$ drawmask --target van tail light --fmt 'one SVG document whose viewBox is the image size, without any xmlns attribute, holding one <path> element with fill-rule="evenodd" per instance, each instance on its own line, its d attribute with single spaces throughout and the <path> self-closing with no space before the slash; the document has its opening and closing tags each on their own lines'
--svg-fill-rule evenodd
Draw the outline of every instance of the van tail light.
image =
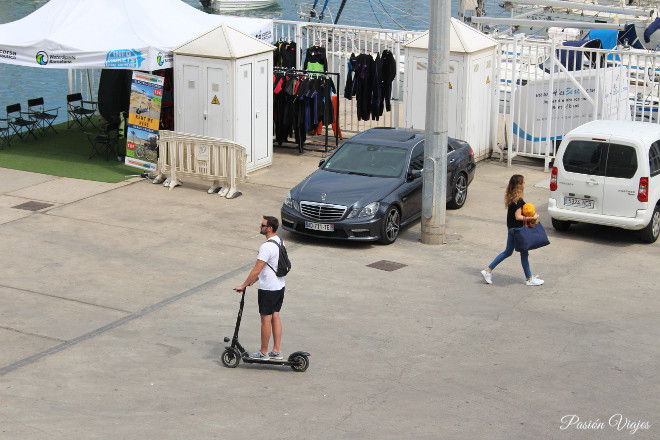
<svg viewBox="0 0 660 440">
<path fill-rule="evenodd" d="M 639 184 L 638 195 L 637 197 L 640 202 L 648 202 L 648 192 L 649 178 L 647 177 L 641 177 L 640 180 Z"/>
<path fill-rule="evenodd" d="M 550 186 L 550 190 L 552 191 L 556 191 L 558 186 L 557 183 L 558 170 L 557 167 L 553 167 L 551 173 Z"/>
</svg>

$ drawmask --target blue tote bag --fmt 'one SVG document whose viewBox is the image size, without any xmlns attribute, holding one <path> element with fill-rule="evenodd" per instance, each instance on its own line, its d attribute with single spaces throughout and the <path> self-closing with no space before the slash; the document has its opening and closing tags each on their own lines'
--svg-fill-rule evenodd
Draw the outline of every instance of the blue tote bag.
<svg viewBox="0 0 660 440">
<path fill-rule="evenodd" d="M 540 222 L 533 227 L 523 226 L 524 227 L 514 229 L 514 249 L 519 252 L 522 251 L 527 251 L 539 248 L 548 245 L 549 241 L 546 233 Z"/>
</svg>

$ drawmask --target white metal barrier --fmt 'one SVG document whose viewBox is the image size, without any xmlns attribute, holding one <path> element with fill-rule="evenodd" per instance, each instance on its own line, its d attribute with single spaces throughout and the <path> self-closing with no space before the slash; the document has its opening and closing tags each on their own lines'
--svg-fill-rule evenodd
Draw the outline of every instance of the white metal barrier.
<svg viewBox="0 0 660 440">
<path fill-rule="evenodd" d="M 166 185 L 171 189 L 178 185 L 179 177 L 190 177 L 212 181 L 212 185 L 207 192 L 212 193 L 219 190 L 219 195 L 230 199 L 240 195 L 237 186 L 237 182 L 244 182 L 247 177 L 247 153 L 245 147 L 229 140 L 175 132 L 161 129 L 158 142 L 159 154 L 156 177 L 153 183 L 161 183 L 167 177 Z"/>
<path fill-rule="evenodd" d="M 500 41 L 498 54 L 493 67 L 493 77 L 498 79 L 496 94 L 499 105 L 494 110 L 492 117 L 499 142 L 494 147 L 502 160 L 505 149 L 509 167 L 514 156 L 524 156 L 544 159 L 546 171 L 564 135 L 573 128 L 595 119 L 630 119 L 644 121 L 660 122 L 657 116 L 660 108 L 660 53 L 653 51 L 624 49 L 612 50 L 562 46 L 559 41 L 543 41 L 531 40 L 521 35 L 507 41 Z"/>
</svg>

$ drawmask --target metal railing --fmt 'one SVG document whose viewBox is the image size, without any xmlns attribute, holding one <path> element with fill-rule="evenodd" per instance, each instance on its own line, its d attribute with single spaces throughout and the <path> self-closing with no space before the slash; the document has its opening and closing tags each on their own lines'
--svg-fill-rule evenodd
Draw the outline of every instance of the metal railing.
<svg viewBox="0 0 660 440">
<path fill-rule="evenodd" d="M 68 76 L 69 94 L 81 92 L 84 100 L 93 101 L 97 101 L 97 95 L 100 78 L 101 69 L 68 69 Z"/>
<path fill-rule="evenodd" d="M 342 84 L 336 84 L 338 97 L 343 100 L 340 106 L 341 112 L 339 116 L 342 131 L 357 132 L 377 126 L 399 127 L 402 123 L 403 78 L 404 72 L 403 44 L 421 34 L 421 31 L 409 31 L 393 30 L 291 21 L 274 20 L 274 41 L 296 41 L 296 61 L 298 68 L 303 69 L 304 55 L 307 48 L 316 45 L 325 47 L 328 61 L 328 71 L 339 73 Z M 352 54 L 370 53 L 375 57 L 386 49 L 392 51 L 398 67 L 397 76 L 392 85 L 392 111 L 383 113 L 379 120 L 358 120 L 355 99 L 349 100 L 344 97 L 344 87 L 348 72 L 348 62 Z"/>
<path fill-rule="evenodd" d="M 500 41 L 493 74 L 499 79 L 496 94 L 499 103 L 492 116 L 496 129 L 498 143 L 494 148 L 502 160 L 505 150 L 509 166 L 514 156 L 524 156 L 544 159 L 546 171 L 564 135 L 573 128 L 595 119 L 617 119 L 659 122 L 658 113 L 660 106 L 660 53 L 653 51 L 623 49 L 611 50 L 563 46 L 556 40 L 543 42 L 527 40 L 523 34 L 509 41 Z"/>
<path fill-rule="evenodd" d="M 563 136 L 574 127 L 595 119 L 631 119 L 660 123 L 660 52 L 640 50 L 609 50 L 562 46 L 560 41 L 541 41 L 521 35 L 511 38 L 498 40 L 498 48 L 493 58 L 492 69 L 494 103 L 490 121 L 493 135 L 492 150 L 500 155 L 501 161 L 506 154 L 508 165 L 517 155 L 543 159 L 547 169 Z M 303 67 L 305 49 L 318 44 L 326 48 L 329 71 L 340 73 L 341 84 L 335 84 L 337 94 L 341 100 L 339 120 L 341 130 L 355 133 L 377 126 L 402 127 L 405 94 L 403 89 L 405 70 L 403 44 L 419 35 L 421 31 L 403 31 L 292 21 L 274 20 L 274 40 L 296 41 L 297 67 Z M 392 89 L 392 112 L 385 112 L 379 120 L 358 120 L 356 101 L 344 98 L 344 86 L 351 54 L 369 53 L 374 56 L 386 49 L 392 51 L 399 67 Z M 87 100 L 96 100 L 100 70 L 72 70 L 69 75 L 69 91 L 81 91 Z"/>
</svg>

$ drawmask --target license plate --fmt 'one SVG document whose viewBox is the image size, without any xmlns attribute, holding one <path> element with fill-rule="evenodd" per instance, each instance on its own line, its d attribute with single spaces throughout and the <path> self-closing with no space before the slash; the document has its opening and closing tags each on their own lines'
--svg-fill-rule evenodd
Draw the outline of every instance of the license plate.
<svg viewBox="0 0 660 440">
<path fill-rule="evenodd" d="M 564 205 L 566 206 L 583 208 L 592 209 L 594 208 L 594 200 L 592 200 L 570 197 L 564 197 Z"/>
<path fill-rule="evenodd" d="M 334 225 L 332 224 L 326 224 L 309 222 L 305 221 L 305 227 L 308 229 L 320 231 L 326 231 L 330 232 L 334 231 Z"/>
</svg>

